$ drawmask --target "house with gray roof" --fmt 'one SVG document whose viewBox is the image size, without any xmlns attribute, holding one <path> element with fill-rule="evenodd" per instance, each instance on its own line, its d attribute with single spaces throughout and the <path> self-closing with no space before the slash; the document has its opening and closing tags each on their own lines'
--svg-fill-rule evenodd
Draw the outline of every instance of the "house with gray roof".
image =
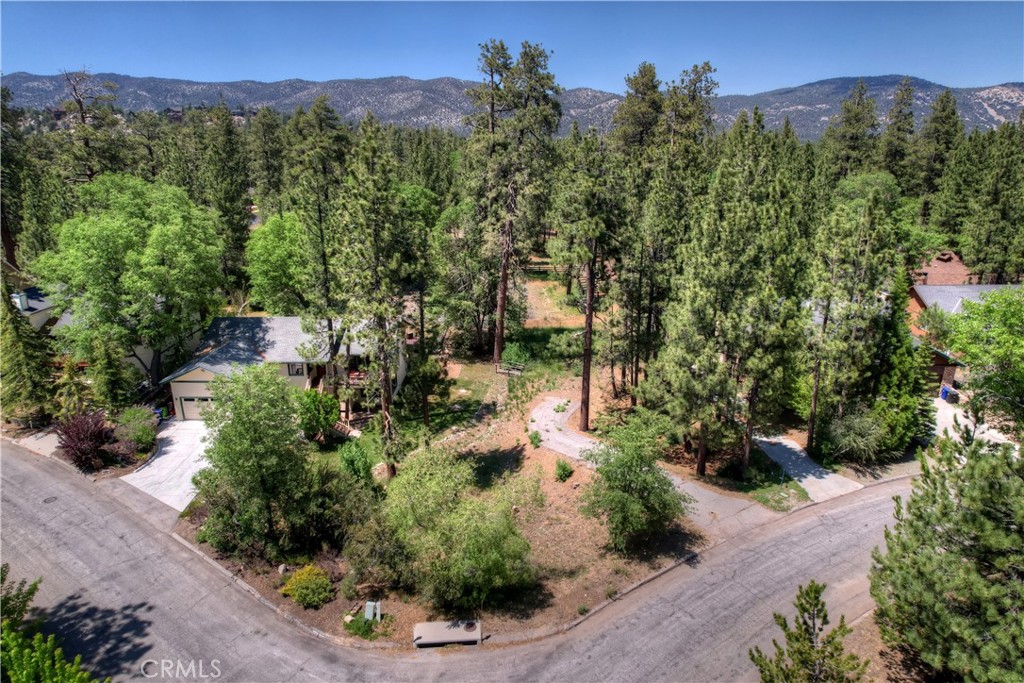
<svg viewBox="0 0 1024 683">
<path fill-rule="evenodd" d="M 1008 287 L 1015 287 L 1020 285 L 913 285 L 910 290 L 910 299 L 907 308 L 911 333 L 917 338 L 926 338 L 928 333 L 917 325 L 918 317 L 922 311 L 929 309 L 938 309 L 949 315 L 962 314 L 964 302 L 980 303 L 985 294 Z M 930 347 L 933 353 L 931 370 L 938 378 L 941 384 L 956 386 L 957 369 L 963 365 L 949 352 Z"/>
<path fill-rule="evenodd" d="M 1015 285 L 916 285 L 911 288 L 911 297 L 915 299 L 922 310 L 928 308 L 938 308 L 949 314 L 957 314 L 963 311 L 962 306 L 964 301 L 979 303 L 983 294 Z"/>
<path fill-rule="evenodd" d="M 40 289 L 34 286 L 25 288 L 15 292 L 10 295 L 12 301 L 20 313 L 27 318 L 34 329 L 38 331 L 54 318 L 55 311 L 53 301 Z"/>
<path fill-rule="evenodd" d="M 318 349 L 316 336 L 303 331 L 300 317 L 223 317 L 214 319 L 190 360 L 161 381 L 170 385 L 175 413 L 179 420 L 200 420 L 200 410 L 211 398 L 209 383 L 217 376 L 228 375 L 240 368 L 260 363 L 274 364 L 279 367 L 281 375 L 291 384 L 300 389 L 318 389 L 328 376 L 326 349 Z M 346 345 L 349 362 L 347 367 L 333 366 L 331 376 L 340 378 L 341 382 L 358 389 L 366 385 L 366 349 L 356 340 Z M 400 348 L 395 366 L 394 391 L 401 386 L 408 368 L 404 348 Z"/>
</svg>

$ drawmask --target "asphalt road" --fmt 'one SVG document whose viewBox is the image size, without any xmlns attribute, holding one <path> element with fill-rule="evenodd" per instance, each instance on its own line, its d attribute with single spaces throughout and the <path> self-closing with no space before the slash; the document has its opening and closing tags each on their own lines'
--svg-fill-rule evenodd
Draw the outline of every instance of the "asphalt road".
<svg viewBox="0 0 1024 683">
<path fill-rule="evenodd" d="M 315 639 L 271 612 L 165 533 L 153 527 L 102 488 L 57 464 L 5 442 L 0 462 L 2 509 L 0 552 L 15 576 L 45 577 L 36 604 L 46 610 L 48 622 L 64 636 L 67 652 L 80 653 L 94 673 L 119 679 L 145 678 L 140 669 L 146 661 L 148 680 L 295 681 L 668 681 L 679 682 L 757 680 L 746 651 L 753 645 L 767 646 L 779 634 L 770 616 L 774 609 L 789 614 L 797 586 L 813 578 L 830 584 L 825 596 L 836 623 L 840 612 L 853 619 L 871 608 L 866 577 L 872 547 L 882 542 L 882 527 L 891 521 L 892 496 L 910 491 L 906 480 L 877 485 L 800 511 L 737 537 L 706 552 L 694 566 L 676 569 L 601 611 L 569 633 L 524 645 L 413 652 L 347 649 Z M 163 659 L 171 663 L 161 672 Z"/>
</svg>

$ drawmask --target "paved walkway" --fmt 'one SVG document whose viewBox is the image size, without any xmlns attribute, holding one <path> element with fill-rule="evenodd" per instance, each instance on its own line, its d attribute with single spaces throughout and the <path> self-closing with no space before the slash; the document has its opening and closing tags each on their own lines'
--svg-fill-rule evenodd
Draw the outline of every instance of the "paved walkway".
<svg viewBox="0 0 1024 683">
<path fill-rule="evenodd" d="M 784 515 L 774 512 L 743 496 L 726 494 L 692 480 L 683 479 L 671 473 L 666 472 L 676 489 L 695 499 L 688 517 L 708 535 L 718 540 L 731 537 Z M 577 432 L 567 425 L 579 408 L 579 402 L 550 397 L 543 400 L 531 414 L 530 431 L 538 430 L 542 437 L 542 446 L 561 454 L 592 465 L 582 456 L 586 451 L 598 445 L 598 441 Z M 555 412 L 555 407 L 561 404 L 568 404 L 564 412 Z"/>
<path fill-rule="evenodd" d="M 58 447 L 58 438 L 56 434 L 48 429 L 44 431 L 38 431 L 28 436 L 17 439 L 10 439 L 16 444 L 37 454 L 49 457 L 54 455 Z"/>
<path fill-rule="evenodd" d="M 178 511 L 183 511 L 196 493 L 192 485 L 192 477 L 207 464 L 204 455 L 206 445 L 202 440 L 207 433 L 203 421 L 188 421 L 172 420 L 161 425 L 157 440 L 158 450 L 148 462 L 134 472 L 120 479 Z"/>
<path fill-rule="evenodd" d="M 782 466 L 786 473 L 805 489 L 813 502 L 820 502 L 864 488 L 861 484 L 826 469 L 815 463 L 799 445 L 786 437 L 774 437 L 772 438 L 756 438 L 756 442 L 769 458 Z"/>
</svg>

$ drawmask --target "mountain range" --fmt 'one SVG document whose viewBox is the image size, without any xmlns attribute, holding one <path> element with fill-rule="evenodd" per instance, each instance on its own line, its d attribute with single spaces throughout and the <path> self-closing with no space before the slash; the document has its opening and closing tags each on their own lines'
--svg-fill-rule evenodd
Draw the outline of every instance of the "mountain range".
<svg viewBox="0 0 1024 683">
<path fill-rule="evenodd" d="M 208 82 L 99 73 L 94 75 L 96 81 L 117 84 L 117 107 L 128 110 L 162 110 L 168 107 L 211 105 L 223 101 L 231 107 L 250 108 L 270 107 L 285 112 L 310 105 L 319 95 L 327 95 L 332 107 L 347 120 L 358 120 L 370 109 L 382 122 L 405 126 L 450 128 L 465 133 L 464 117 L 473 110 L 465 91 L 477 82 L 451 78 L 420 80 L 403 77 L 334 80 L 317 82 L 296 79 L 272 82 L 247 81 Z M 726 128 L 742 110 L 760 109 L 769 128 L 780 128 L 787 116 L 800 139 L 817 140 L 858 79 L 837 78 L 750 95 L 727 95 L 716 98 L 716 124 Z M 1024 83 L 1017 82 L 984 87 L 952 89 L 967 128 L 991 128 L 1018 118 L 1024 108 Z M 561 94 L 564 133 L 576 119 L 584 129 L 591 126 L 606 131 L 623 96 L 588 88 L 573 88 Z M 38 109 L 58 106 L 66 97 L 63 76 L 42 76 L 18 72 L 2 76 L 2 84 L 12 90 L 13 106 Z M 894 91 L 902 76 L 864 77 L 869 95 L 876 100 L 880 118 L 890 109 Z M 911 78 L 915 93 L 914 111 L 919 123 L 930 110 L 931 103 L 946 87 L 923 79 Z"/>
</svg>

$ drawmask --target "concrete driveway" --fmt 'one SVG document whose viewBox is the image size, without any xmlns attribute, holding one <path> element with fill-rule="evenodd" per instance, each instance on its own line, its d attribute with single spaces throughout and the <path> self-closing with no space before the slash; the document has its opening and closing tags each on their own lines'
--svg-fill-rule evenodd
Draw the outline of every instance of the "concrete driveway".
<svg viewBox="0 0 1024 683">
<path fill-rule="evenodd" d="M 162 424 L 158 434 L 156 453 L 144 466 L 121 479 L 178 511 L 183 511 L 196 493 L 192 484 L 192 476 L 207 465 L 204 455 L 206 444 L 202 441 L 206 434 L 206 427 L 202 421 L 185 421 L 173 420 Z"/>
<path fill-rule="evenodd" d="M 933 402 L 936 409 L 936 436 L 940 437 L 946 434 L 959 440 L 958 434 L 955 428 L 954 417 L 960 425 L 971 427 L 975 426 L 961 405 L 951 404 L 938 397 L 934 397 Z M 1013 442 L 1007 437 L 986 424 L 979 425 L 975 434 L 976 439 L 1000 444 Z"/>
<path fill-rule="evenodd" d="M 774 512 L 741 495 L 732 495 L 703 485 L 695 481 L 681 478 L 670 472 L 665 471 L 675 488 L 693 498 L 694 503 L 687 516 L 701 528 L 708 541 L 716 541 L 731 537 L 755 527 L 782 517 L 781 513 Z M 584 456 L 585 452 L 599 445 L 597 440 L 574 431 L 569 425 L 569 420 L 575 416 L 580 406 L 578 401 L 568 401 L 555 397 L 547 397 L 531 413 L 530 429 L 540 431 L 542 438 L 541 446 L 593 466 Z M 556 411 L 558 404 L 565 404 L 566 408 L 560 412 Z"/>
</svg>

